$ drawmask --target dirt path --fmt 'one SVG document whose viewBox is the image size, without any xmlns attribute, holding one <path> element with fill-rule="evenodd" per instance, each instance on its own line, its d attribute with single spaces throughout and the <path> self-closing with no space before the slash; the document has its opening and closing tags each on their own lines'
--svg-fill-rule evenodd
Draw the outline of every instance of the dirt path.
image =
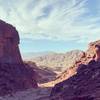
<svg viewBox="0 0 100 100">
<path fill-rule="evenodd" d="M 46 88 L 48 87 L 40 87 L 36 89 L 30 89 L 26 91 L 17 92 L 17 93 L 3 97 L 0 97 L 0 100 L 49 100 L 49 96 L 51 91 L 51 88 L 50 87 Z"/>
</svg>

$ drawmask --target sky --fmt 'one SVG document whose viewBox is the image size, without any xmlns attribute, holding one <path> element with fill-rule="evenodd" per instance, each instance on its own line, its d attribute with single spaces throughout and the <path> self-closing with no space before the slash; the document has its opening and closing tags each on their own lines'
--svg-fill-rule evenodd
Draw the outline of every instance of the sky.
<svg viewBox="0 0 100 100">
<path fill-rule="evenodd" d="M 69 51 L 75 49 L 86 50 L 89 42 L 94 41 L 100 39 L 100 0 L 0 0 L 0 19 L 1 19 L 15 26 L 19 33 L 20 37 L 20 44 L 19 46 L 22 53 L 27 52 L 42 52 L 47 51 L 64 52 Z"/>
</svg>

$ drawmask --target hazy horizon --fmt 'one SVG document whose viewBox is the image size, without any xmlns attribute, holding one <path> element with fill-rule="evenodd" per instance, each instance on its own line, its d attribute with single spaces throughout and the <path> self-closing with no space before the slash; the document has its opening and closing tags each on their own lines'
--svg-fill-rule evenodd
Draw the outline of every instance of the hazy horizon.
<svg viewBox="0 0 100 100">
<path fill-rule="evenodd" d="M 71 41 L 71 44 L 70 42 L 62 41 L 56 41 L 44 40 L 31 40 L 33 41 L 30 40 L 26 41 L 22 40 L 19 46 L 21 51 L 21 53 L 24 53 L 22 54 L 27 53 L 35 53 L 50 52 L 63 53 L 68 52 L 74 50 L 79 50 L 86 51 L 88 47 L 88 42 L 87 44 L 81 43 L 73 44 L 75 43 Z M 46 41 L 46 43 L 44 42 Z M 81 44 L 81 48 L 80 46 Z"/>
</svg>

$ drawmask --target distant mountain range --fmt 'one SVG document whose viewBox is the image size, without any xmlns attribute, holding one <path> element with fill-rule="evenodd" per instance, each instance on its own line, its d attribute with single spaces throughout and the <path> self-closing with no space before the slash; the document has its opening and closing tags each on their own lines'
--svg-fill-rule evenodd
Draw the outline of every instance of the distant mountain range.
<svg viewBox="0 0 100 100">
<path fill-rule="evenodd" d="M 55 54 L 55 52 L 47 51 L 43 52 L 26 52 L 22 54 L 22 55 L 23 60 L 27 61 L 25 60 L 29 61 L 33 59 L 34 58 L 43 56 Z"/>
<path fill-rule="evenodd" d="M 79 50 L 75 50 L 68 52 L 64 53 L 60 53 L 50 52 L 43 52 L 37 53 L 39 52 L 35 53 L 29 53 L 25 54 L 23 58 L 24 58 L 25 61 L 31 61 L 36 63 L 37 65 L 38 66 L 39 66 L 43 68 L 51 68 L 55 71 L 60 72 L 64 71 L 66 68 L 73 66 L 73 63 L 74 65 L 76 61 L 80 61 L 79 60 L 84 54 L 84 52 Z"/>
</svg>

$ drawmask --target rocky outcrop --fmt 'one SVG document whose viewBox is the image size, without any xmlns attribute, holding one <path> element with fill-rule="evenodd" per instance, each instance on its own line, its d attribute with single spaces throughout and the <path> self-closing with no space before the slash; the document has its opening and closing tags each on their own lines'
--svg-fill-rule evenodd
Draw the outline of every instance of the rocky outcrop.
<svg viewBox="0 0 100 100">
<path fill-rule="evenodd" d="M 36 65 L 34 62 L 28 61 L 24 63 L 28 64 L 31 68 L 33 68 L 36 74 L 35 75 L 38 83 L 40 84 L 49 82 L 55 79 L 57 75 L 57 74 L 52 71 L 51 69 L 47 68 L 41 68 L 41 67 Z"/>
<path fill-rule="evenodd" d="M 35 78 L 35 73 L 33 69 L 27 65 L 24 64 L 21 58 L 21 57 L 18 45 L 20 40 L 19 37 L 17 30 L 11 25 L 1 20 L 0 21 L 0 95 L 4 95 L 10 93 L 15 92 L 19 90 L 23 90 L 25 89 L 37 87 L 37 84 Z"/>
<path fill-rule="evenodd" d="M 63 72 L 57 76 L 58 77 L 54 80 L 53 84 L 55 84 L 63 81 L 67 79 L 77 73 L 77 69 L 80 64 L 87 64 L 92 60 L 94 59 L 95 55 L 94 48 L 95 50 L 95 45 L 100 44 L 100 40 L 97 41 L 89 43 L 88 48 L 89 49 L 85 52 L 81 53 L 81 55 L 76 56 L 79 58 L 78 56 L 80 56 L 80 59 L 76 60 L 77 61 L 73 64 Z"/>
<path fill-rule="evenodd" d="M 15 63 L 22 63 L 21 55 L 20 54 L 18 45 L 20 40 L 19 41 L 19 36 L 17 31 L 16 28 L 9 24 L 4 22 L 5 21 L 0 20 L 0 63 L 12 63 L 10 64 Z"/>
<path fill-rule="evenodd" d="M 95 50 L 95 45 L 98 45 L 96 44 L 100 45 L 100 40 L 97 41 L 89 43 L 88 50 L 86 52 L 88 58 L 91 57 L 93 58 L 95 55 L 94 48 Z"/>
<path fill-rule="evenodd" d="M 100 83 L 99 85 L 100 81 L 100 62 L 97 62 L 93 60 L 95 55 L 94 50 L 94 48 L 96 44 L 100 44 L 100 41 L 95 41 L 97 42 L 93 42 L 89 44 L 89 49 L 86 51 L 85 56 L 78 61 L 76 63 L 73 67 L 73 70 L 71 69 L 73 73 L 71 75 L 68 73 L 66 73 L 67 77 L 67 79 L 62 82 L 59 83 L 55 85 L 56 86 L 52 89 L 51 96 L 51 100 L 99 100 L 100 98 L 100 94 L 99 96 L 100 90 Z M 67 69 L 66 72 L 68 72 Z M 73 71 L 74 69 L 74 73 Z M 70 72 L 70 69 L 69 70 Z"/>
</svg>

